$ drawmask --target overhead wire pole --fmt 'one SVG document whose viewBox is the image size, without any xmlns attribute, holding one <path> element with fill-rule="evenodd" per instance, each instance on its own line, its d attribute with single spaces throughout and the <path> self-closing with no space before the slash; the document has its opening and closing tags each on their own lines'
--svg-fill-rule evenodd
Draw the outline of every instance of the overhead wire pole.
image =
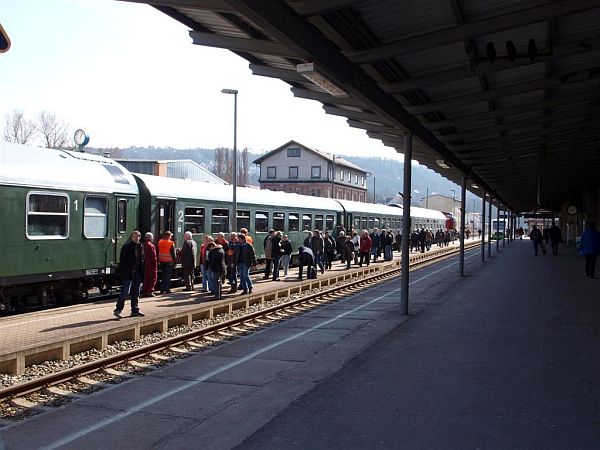
<svg viewBox="0 0 600 450">
<path fill-rule="evenodd" d="M 466 187 L 467 177 L 465 174 L 462 179 L 461 188 L 461 213 L 460 245 L 459 268 L 460 275 L 464 277 L 464 261 L 465 239 L 465 232 L 466 228 L 465 224 L 466 214 L 465 208 L 466 204 Z"/>
<path fill-rule="evenodd" d="M 411 178 L 412 140 L 412 132 L 404 132 L 404 156 L 403 179 L 403 216 L 402 233 L 403 237 L 402 242 L 401 267 L 401 315 L 408 315 L 409 285 L 409 250 L 411 225 L 410 221 L 411 185 Z"/>
<path fill-rule="evenodd" d="M 499 240 L 500 220 L 500 204 L 497 205 L 496 218 L 496 251 L 499 252 Z"/>
</svg>

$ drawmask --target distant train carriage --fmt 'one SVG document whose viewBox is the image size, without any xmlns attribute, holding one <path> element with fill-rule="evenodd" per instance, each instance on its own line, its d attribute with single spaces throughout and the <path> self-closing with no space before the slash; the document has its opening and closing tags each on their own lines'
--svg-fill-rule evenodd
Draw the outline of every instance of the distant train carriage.
<svg viewBox="0 0 600 450">
<path fill-rule="evenodd" d="M 20 311 L 32 308 L 66 304 L 85 296 L 90 288 L 96 286 L 106 289 L 114 280 L 121 246 L 137 226 L 138 188 L 133 176 L 115 161 L 83 153 L 39 148 L 7 143 L 0 143 L 0 202 L 2 209 L 0 228 L 2 232 L 2 257 L 0 261 L 0 309 L 7 311 Z"/>
</svg>

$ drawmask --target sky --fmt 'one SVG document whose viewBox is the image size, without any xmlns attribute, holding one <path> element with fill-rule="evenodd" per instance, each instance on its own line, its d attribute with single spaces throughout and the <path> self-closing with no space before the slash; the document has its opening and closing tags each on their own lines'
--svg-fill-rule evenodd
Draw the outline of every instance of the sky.
<svg viewBox="0 0 600 450">
<path fill-rule="evenodd" d="M 165 146 L 176 148 L 233 147 L 233 96 L 220 93 L 223 88 L 238 89 L 237 146 L 258 153 L 271 150 L 293 139 L 305 145 L 338 155 L 367 156 L 401 159 L 395 150 L 367 137 L 364 130 L 349 128 L 344 118 L 326 115 L 319 102 L 294 98 L 287 84 L 279 80 L 252 75 L 247 61 L 228 51 L 194 45 L 185 26 L 147 5 L 108 0 L 0 0 L 0 21 L 12 41 L 11 50 L 0 55 L 0 118 L 3 129 L 6 114 L 17 110 L 34 119 L 42 110 L 53 112 L 68 121 L 71 131 L 82 127 L 91 137 L 89 145 L 94 147 Z"/>
</svg>

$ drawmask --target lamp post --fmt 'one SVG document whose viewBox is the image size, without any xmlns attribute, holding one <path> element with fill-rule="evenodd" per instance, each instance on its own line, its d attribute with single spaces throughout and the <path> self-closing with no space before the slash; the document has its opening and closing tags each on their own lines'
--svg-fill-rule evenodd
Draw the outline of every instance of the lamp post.
<svg viewBox="0 0 600 450">
<path fill-rule="evenodd" d="M 225 94 L 234 94 L 234 135 L 233 158 L 233 192 L 232 213 L 230 217 L 230 231 L 237 231 L 237 196 L 236 198 L 237 190 L 237 97 L 238 91 L 233 89 L 222 89 L 221 92 Z"/>
<path fill-rule="evenodd" d="M 453 198 L 452 213 L 453 217 L 455 217 L 455 191 L 454 189 L 450 189 L 450 193 L 451 191 L 453 195 L 452 198 Z"/>
</svg>

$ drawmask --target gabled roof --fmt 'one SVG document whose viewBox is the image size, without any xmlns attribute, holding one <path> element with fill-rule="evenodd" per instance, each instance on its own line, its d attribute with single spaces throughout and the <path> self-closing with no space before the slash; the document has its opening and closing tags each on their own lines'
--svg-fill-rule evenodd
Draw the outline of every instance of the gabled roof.
<svg viewBox="0 0 600 450">
<path fill-rule="evenodd" d="M 333 156 L 335 155 L 326 152 L 303 145 L 294 140 L 290 140 L 285 144 L 271 151 L 266 153 L 252 162 L 255 164 L 260 164 L 264 160 L 274 154 L 290 146 L 290 145 L 294 145 L 310 151 L 316 154 L 322 158 L 328 161 L 333 163 Z M 367 171 L 356 165 L 342 158 L 335 156 L 335 162 L 336 166 L 344 166 L 362 172 L 367 173 Z"/>
</svg>

